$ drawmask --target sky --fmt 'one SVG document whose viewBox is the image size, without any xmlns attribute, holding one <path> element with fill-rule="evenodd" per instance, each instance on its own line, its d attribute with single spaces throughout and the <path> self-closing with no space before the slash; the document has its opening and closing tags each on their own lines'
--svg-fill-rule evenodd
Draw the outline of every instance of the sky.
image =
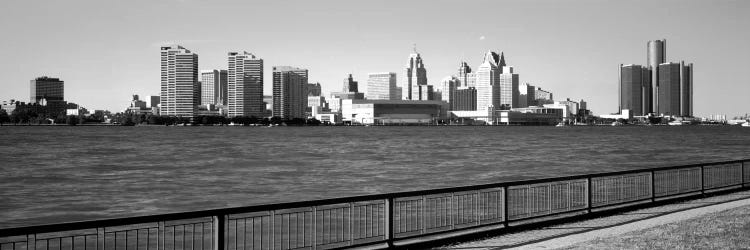
<svg viewBox="0 0 750 250">
<path fill-rule="evenodd" d="M 342 90 L 344 78 L 351 73 L 364 90 L 369 72 L 396 72 L 400 79 L 414 44 L 424 60 L 429 84 L 438 85 L 443 78 L 457 73 L 459 62 L 465 59 L 474 70 L 481 64 L 483 54 L 490 50 L 504 52 L 506 61 L 520 76 L 520 80 L 553 92 L 555 100 L 586 100 L 590 109 L 597 114 L 618 112 L 618 64 L 646 64 L 646 44 L 648 40 L 667 39 L 666 54 L 667 61 L 694 63 L 694 115 L 723 114 L 732 116 L 750 113 L 750 87 L 746 60 L 750 55 L 750 1 L 666 0 L 662 1 L 550 0 L 466 0 L 462 1 L 428 0 L 423 1 L 293 0 L 258 1 L 140 0 L 117 1 L 105 0 L 1 0 L 0 8 L 0 101 L 13 99 L 29 101 L 29 80 L 42 76 L 58 77 L 65 81 L 65 99 L 90 109 L 125 110 L 133 95 L 160 95 L 159 46 L 178 43 L 199 55 L 199 69 L 227 69 L 227 51 L 248 51 L 263 59 L 265 66 L 264 92 L 270 95 L 272 66 L 287 65 L 309 69 L 309 82 L 321 82 L 324 93 Z"/>
</svg>

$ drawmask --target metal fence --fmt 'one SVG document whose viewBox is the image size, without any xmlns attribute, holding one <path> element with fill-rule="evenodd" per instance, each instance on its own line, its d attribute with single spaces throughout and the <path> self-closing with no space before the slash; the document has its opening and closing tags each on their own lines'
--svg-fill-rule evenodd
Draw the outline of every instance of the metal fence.
<svg viewBox="0 0 750 250">
<path fill-rule="evenodd" d="M 265 205 L 68 223 L 0 229 L 0 250 L 207 250 L 296 249 L 328 249 L 360 246 L 387 247 L 397 246 L 406 241 L 424 239 L 429 236 L 496 229 L 530 221 L 542 221 L 612 209 L 624 206 L 750 186 L 750 160 L 733 161 L 563 177 L 439 189 Z"/>
</svg>

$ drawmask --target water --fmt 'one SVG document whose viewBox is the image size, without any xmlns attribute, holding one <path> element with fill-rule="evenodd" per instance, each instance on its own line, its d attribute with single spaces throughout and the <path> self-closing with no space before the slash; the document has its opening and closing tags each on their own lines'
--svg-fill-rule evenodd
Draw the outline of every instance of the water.
<svg viewBox="0 0 750 250">
<path fill-rule="evenodd" d="M 312 127 L 0 127 L 0 228 L 30 225 L 227 207 L 467 185 L 556 176 L 750 158 L 750 128 L 724 126 L 658 127 Z"/>
</svg>

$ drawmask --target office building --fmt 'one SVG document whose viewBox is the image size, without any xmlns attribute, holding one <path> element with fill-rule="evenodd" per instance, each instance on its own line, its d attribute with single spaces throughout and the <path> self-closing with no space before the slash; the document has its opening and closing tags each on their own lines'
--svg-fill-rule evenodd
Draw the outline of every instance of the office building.
<svg viewBox="0 0 750 250">
<path fill-rule="evenodd" d="M 646 67 L 631 64 L 629 65 L 620 65 L 619 102 L 619 110 L 627 109 L 631 111 L 633 115 L 638 116 L 646 115 L 651 112 L 651 85 L 650 81 L 651 71 Z"/>
<path fill-rule="evenodd" d="M 508 110 L 512 108 L 518 108 L 519 106 L 518 102 L 519 96 L 519 75 L 514 73 L 514 70 L 512 66 L 504 66 L 502 72 L 499 76 L 500 92 L 500 105 L 499 109 L 504 110 Z"/>
<path fill-rule="evenodd" d="M 358 92 L 358 82 L 356 81 L 354 81 L 352 74 L 349 74 L 348 77 L 343 80 L 343 91 L 341 92 Z"/>
<path fill-rule="evenodd" d="M 402 83 L 402 98 L 405 100 L 418 100 L 421 95 L 419 85 L 427 85 L 426 69 L 425 69 L 422 58 L 415 48 L 414 53 L 410 54 L 409 59 L 404 70 L 404 79 Z"/>
<path fill-rule="evenodd" d="M 279 117 L 283 119 L 305 118 L 305 112 L 307 105 L 307 93 L 306 88 L 308 81 L 308 70 L 289 66 L 273 66 L 273 116 Z"/>
<path fill-rule="evenodd" d="M 500 69 L 498 66 L 499 55 L 492 51 L 488 51 L 485 55 L 483 62 L 477 69 L 476 74 L 477 110 L 493 110 L 500 107 Z"/>
<path fill-rule="evenodd" d="M 462 61 L 459 66 L 457 78 L 458 78 L 460 85 L 455 87 L 475 87 L 476 81 L 476 76 L 472 71 L 471 67 L 465 62 Z"/>
<path fill-rule="evenodd" d="M 248 116 L 263 117 L 265 109 L 263 102 L 263 88 L 264 82 L 263 78 L 264 68 L 263 59 L 259 58 L 252 54 L 245 51 L 243 52 L 230 52 L 227 54 L 228 58 L 227 83 L 228 88 L 227 101 L 227 114 L 229 117 L 242 116 Z"/>
<path fill-rule="evenodd" d="M 476 88 L 472 87 L 461 87 L 454 90 L 451 94 L 450 110 L 463 111 L 472 111 L 477 110 L 477 93 Z"/>
<path fill-rule="evenodd" d="M 525 108 L 531 106 L 535 106 L 534 101 L 535 97 L 534 90 L 535 92 L 535 87 L 529 83 L 521 83 L 518 88 L 519 92 L 518 99 L 518 108 Z"/>
<path fill-rule="evenodd" d="M 210 70 L 206 71 L 201 71 L 201 104 L 204 105 L 212 104 L 217 105 L 227 105 L 228 85 L 228 74 L 227 70 Z"/>
<path fill-rule="evenodd" d="M 64 101 L 64 81 L 62 81 L 58 78 L 54 78 L 43 76 L 30 81 L 30 98 L 29 103 L 32 104 L 37 103 L 41 103 L 43 98 L 46 102 L 55 101 Z"/>
<path fill-rule="evenodd" d="M 681 116 L 693 116 L 693 66 L 692 62 L 686 65 L 682 60 L 681 65 L 682 72 L 681 72 L 680 95 L 680 107 Z"/>
<path fill-rule="evenodd" d="M 435 100 L 440 100 L 445 101 L 449 103 L 453 103 L 453 98 L 452 94 L 460 85 L 460 81 L 458 77 L 454 76 L 447 76 L 441 80 L 441 83 L 435 96 L 439 96 L 441 98 Z"/>
<path fill-rule="evenodd" d="M 552 92 L 547 91 L 542 89 L 538 86 L 534 91 L 535 98 L 534 99 L 534 106 L 541 106 L 545 104 L 550 104 L 554 102 L 553 96 Z"/>
<path fill-rule="evenodd" d="M 685 105 L 685 110 L 683 113 L 683 107 L 682 103 L 688 100 L 685 95 L 691 91 L 688 88 L 688 84 L 684 84 L 690 80 L 688 79 L 682 80 L 685 69 L 684 63 L 664 63 L 659 65 L 658 69 L 659 75 L 658 77 L 659 81 L 658 87 L 659 100 L 657 109 L 657 113 L 662 115 L 677 116 L 688 116 L 689 104 Z M 683 85 L 685 85 L 685 90 L 683 90 Z"/>
<path fill-rule="evenodd" d="M 306 85 L 307 91 L 306 89 L 307 96 L 321 96 L 322 90 L 321 84 L 319 83 L 309 83 Z"/>
<path fill-rule="evenodd" d="M 649 106 L 651 106 L 653 111 L 657 110 L 659 106 L 659 89 L 658 89 L 660 81 L 659 80 L 659 65 L 666 62 L 666 39 L 660 40 L 647 41 L 647 66 L 650 71 L 651 77 L 650 76 L 651 90 L 651 102 Z"/>
<path fill-rule="evenodd" d="M 176 45 L 161 47 L 161 102 L 162 106 L 160 111 L 161 115 L 171 116 L 192 117 L 197 109 L 200 102 L 200 87 L 198 77 L 198 55 L 181 46 Z"/>
<path fill-rule="evenodd" d="M 364 98 L 371 100 L 401 100 L 401 94 L 398 89 L 397 82 L 396 73 L 392 72 L 381 72 L 379 73 L 372 73 L 368 74 L 367 87 L 367 92 Z"/>
</svg>

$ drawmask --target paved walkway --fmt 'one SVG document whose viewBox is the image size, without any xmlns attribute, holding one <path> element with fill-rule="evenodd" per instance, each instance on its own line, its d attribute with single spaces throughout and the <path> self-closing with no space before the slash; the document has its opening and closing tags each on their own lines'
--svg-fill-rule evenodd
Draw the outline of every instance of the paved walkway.
<svg viewBox="0 0 750 250">
<path fill-rule="evenodd" d="M 506 234 L 479 240 L 441 247 L 437 249 L 548 249 L 563 248 L 595 239 L 616 236 L 625 233 L 702 216 L 707 214 L 744 206 L 750 206 L 750 190 L 728 194 L 698 199 L 656 207 L 641 209 L 610 216 L 551 226 L 538 229 Z"/>
</svg>

